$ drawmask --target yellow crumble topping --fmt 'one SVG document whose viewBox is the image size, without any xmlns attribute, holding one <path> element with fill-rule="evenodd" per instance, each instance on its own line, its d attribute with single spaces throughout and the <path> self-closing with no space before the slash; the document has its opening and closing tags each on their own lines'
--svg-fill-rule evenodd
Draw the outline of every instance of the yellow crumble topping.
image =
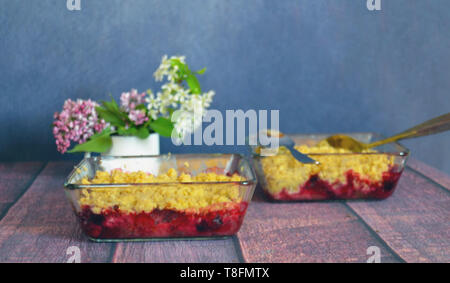
<svg viewBox="0 0 450 283">
<path fill-rule="evenodd" d="M 297 192 L 300 185 L 306 183 L 311 176 L 318 175 L 320 179 L 333 183 L 338 182 L 345 184 L 346 180 L 345 172 L 352 170 L 359 174 L 362 179 L 366 179 L 375 182 L 382 180 L 383 172 L 386 172 L 393 163 L 393 157 L 386 155 L 379 154 L 373 155 L 367 155 L 357 154 L 332 156 L 334 155 L 320 155 L 311 157 L 321 163 L 319 165 L 311 164 L 302 164 L 294 158 L 286 148 L 280 147 L 277 155 L 265 157 L 261 158 L 261 164 L 267 183 L 267 189 L 272 193 L 276 194 L 280 192 L 285 188 L 289 192 Z M 314 146 L 300 145 L 294 147 L 304 154 L 321 153 L 353 153 L 345 149 L 337 149 L 326 143 L 321 143 Z M 376 153 L 377 151 L 369 149 L 361 153 Z"/>
<path fill-rule="evenodd" d="M 83 187 L 79 201 L 81 206 L 87 205 L 90 206 L 94 213 L 100 213 L 102 209 L 117 208 L 126 212 L 150 212 L 154 209 L 195 210 L 208 207 L 222 209 L 226 203 L 235 202 L 239 202 L 242 198 L 238 184 L 180 184 L 180 182 L 188 183 L 203 182 L 237 182 L 245 180 L 237 174 L 229 176 L 212 173 L 201 173 L 195 176 L 183 173 L 178 174 L 176 170 L 172 168 L 167 173 L 156 176 L 141 171 L 135 172 L 124 172 L 120 170 L 113 170 L 111 173 L 102 171 L 98 171 L 93 179 L 83 178 L 80 184 L 119 184 L 130 183 L 134 184 L 143 183 L 166 183 L 168 184 L 148 185 L 144 185 L 129 187 L 117 187 L 97 188 L 89 189 Z"/>
</svg>

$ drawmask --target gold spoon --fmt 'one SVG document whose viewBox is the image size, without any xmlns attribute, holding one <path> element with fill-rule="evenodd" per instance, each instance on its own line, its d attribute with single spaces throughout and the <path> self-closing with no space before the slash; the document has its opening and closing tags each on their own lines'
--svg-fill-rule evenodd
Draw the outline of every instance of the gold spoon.
<svg viewBox="0 0 450 283">
<path fill-rule="evenodd" d="M 409 138 L 413 138 L 430 135 L 438 133 L 445 131 L 450 130 L 450 113 L 447 113 L 418 125 L 398 134 L 385 139 L 373 142 L 368 144 L 360 142 L 353 138 L 349 136 L 341 134 L 333 135 L 322 141 L 318 144 L 325 142 L 325 141 L 330 145 L 335 148 L 340 148 L 347 149 L 353 152 L 360 152 L 364 150 L 400 140 Z"/>
</svg>

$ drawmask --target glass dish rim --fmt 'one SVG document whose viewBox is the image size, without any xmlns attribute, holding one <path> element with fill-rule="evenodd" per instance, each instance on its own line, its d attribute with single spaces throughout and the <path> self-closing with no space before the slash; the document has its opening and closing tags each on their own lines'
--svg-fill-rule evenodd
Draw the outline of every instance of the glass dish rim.
<svg viewBox="0 0 450 283">
<path fill-rule="evenodd" d="M 338 156 L 361 155 L 384 155 L 395 156 L 406 157 L 410 155 L 410 150 L 399 142 L 392 142 L 388 144 L 395 144 L 402 149 L 398 151 L 384 152 L 378 152 L 356 153 L 316 153 L 306 154 L 309 156 Z M 337 134 L 352 135 L 363 135 L 365 134 L 379 136 L 381 139 L 385 137 L 379 133 L 373 132 L 336 132 L 334 133 L 307 133 L 303 134 L 297 133 L 287 133 L 285 134 L 291 137 L 301 136 L 305 136 L 322 135 L 329 136 Z M 249 145 L 251 149 L 251 153 L 253 157 L 266 157 L 268 156 L 263 156 L 254 152 L 253 149 L 257 146 Z"/>
<path fill-rule="evenodd" d="M 250 161 L 246 157 L 245 155 L 237 153 L 204 153 L 194 154 L 190 153 L 188 154 L 169 154 L 153 155 L 131 156 L 93 156 L 82 159 L 74 168 L 66 178 L 64 182 L 64 188 L 71 190 L 85 189 L 106 188 L 116 189 L 125 188 L 147 186 L 158 186 L 183 185 L 207 185 L 230 184 L 246 186 L 250 186 L 257 183 L 257 179 L 255 171 Z M 232 181 L 210 182 L 168 182 L 146 183 L 114 183 L 106 184 L 108 183 L 96 184 L 79 184 L 69 183 L 69 181 L 73 175 L 77 173 L 76 171 L 86 162 L 91 159 L 98 159 L 99 157 L 109 159 L 148 158 L 157 158 L 175 156 L 181 156 L 188 157 L 190 156 L 198 158 L 209 156 L 213 157 L 222 156 L 234 156 L 232 155 L 238 156 L 242 159 L 250 170 L 251 176 L 253 178 L 242 181 Z"/>
</svg>

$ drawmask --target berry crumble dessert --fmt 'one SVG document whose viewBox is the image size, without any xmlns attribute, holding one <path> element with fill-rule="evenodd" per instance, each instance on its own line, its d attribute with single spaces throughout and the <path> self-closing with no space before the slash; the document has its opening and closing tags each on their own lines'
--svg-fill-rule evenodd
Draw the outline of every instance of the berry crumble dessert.
<svg viewBox="0 0 450 283">
<path fill-rule="evenodd" d="M 302 164 L 295 159 L 286 148 L 280 146 L 277 155 L 261 157 L 256 167 L 262 182 L 264 190 L 270 199 L 282 201 L 305 200 L 352 199 L 385 199 L 392 194 L 402 172 L 402 168 L 395 163 L 395 156 L 387 154 L 382 154 L 372 149 L 365 150 L 361 153 L 356 153 L 343 149 L 337 149 L 324 142 L 313 145 L 298 145 L 294 147 L 304 154 L 308 154 L 321 164 Z"/>
<path fill-rule="evenodd" d="M 149 238 L 223 236 L 233 235 L 238 231 L 242 223 L 248 204 L 243 195 L 244 188 L 239 183 L 246 180 L 238 174 L 223 174 L 223 170 L 208 170 L 195 176 L 178 172 L 174 169 L 169 169 L 167 173 L 156 176 L 141 171 L 135 172 L 125 172 L 119 168 L 109 172 L 97 171 L 94 178 L 89 179 L 85 177 L 81 179 L 80 185 L 91 185 L 102 184 L 102 187 L 84 187 L 80 189 L 78 201 L 79 209 L 77 209 L 83 230 L 91 239 L 138 239 Z"/>
</svg>

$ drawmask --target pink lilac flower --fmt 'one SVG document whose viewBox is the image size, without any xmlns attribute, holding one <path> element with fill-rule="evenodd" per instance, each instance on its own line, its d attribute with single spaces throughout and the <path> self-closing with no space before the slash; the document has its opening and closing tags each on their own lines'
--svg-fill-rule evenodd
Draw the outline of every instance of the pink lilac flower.
<svg viewBox="0 0 450 283">
<path fill-rule="evenodd" d="M 134 110 L 138 105 L 146 103 L 145 102 L 145 98 L 146 94 L 145 92 L 140 94 L 138 92 L 136 89 L 132 89 L 130 92 L 126 92 L 122 93 L 120 100 L 121 100 L 121 108 L 127 112 L 131 112 L 129 111 Z"/>
<path fill-rule="evenodd" d="M 63 110 L 59 113 L 57 111 L 54 115 L 53 130 L 53 134 L 55 138 L 58 152 L 65 153 L 70 146 L 71 141 L 83 143 L 90 137 L 96 133 L 101 132 L 108 124 L 103 120 L 99 120 L 95 108 L 99 105 L 95 102 L 90 100 L 83 100 L 79 99 L 75 101 L 69 99 L 64 102 Z"/>
<path fill-rule="evenodd" d="M 149 119 L 146 115 L 144 110 L 131 110 L 128 116 L 131 121 L 133 121 L 136 126 L 143 124 Z"/>
</svg>

